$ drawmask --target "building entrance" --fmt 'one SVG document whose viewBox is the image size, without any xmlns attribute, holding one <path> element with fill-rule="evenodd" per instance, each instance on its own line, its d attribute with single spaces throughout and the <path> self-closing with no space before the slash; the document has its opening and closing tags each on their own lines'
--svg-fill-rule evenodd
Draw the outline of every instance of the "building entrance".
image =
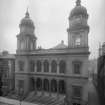
<svg viewBox="0 0 105 105">
<path fill-rule="evenodd" d="M 82 104 L 74 103 L 71 105 L 80 105 Z"/>
</svg>

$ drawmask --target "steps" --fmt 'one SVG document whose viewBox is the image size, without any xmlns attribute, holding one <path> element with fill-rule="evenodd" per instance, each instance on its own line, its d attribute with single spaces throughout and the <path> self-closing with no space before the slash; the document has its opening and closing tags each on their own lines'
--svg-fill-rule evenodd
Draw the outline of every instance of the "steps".
<svg viewBox="0 0 105 105">
<path fill-rule="evenodd" d="M 64 101 L 64 96 L 60 96 L 58 97 L 57 95 L 53 96 L 49 96 L 45 94 L 36 94 L 33 92 L 32 91 L 24 101 L 31 102 L 29 103 L 34 103 L 40 105 L 63 105 Z"/>
</svg>

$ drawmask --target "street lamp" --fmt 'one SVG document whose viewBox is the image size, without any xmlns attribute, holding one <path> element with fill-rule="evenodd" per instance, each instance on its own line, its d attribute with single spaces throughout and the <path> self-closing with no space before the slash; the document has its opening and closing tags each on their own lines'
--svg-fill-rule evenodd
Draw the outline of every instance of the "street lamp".
<svg viewBox="0 0 105 105">
<path fill-rule="evenodd" d="M 23 99 L 23 95 L 24 91 L 23 88 L 19 87 L 18 90 L 18 97 L 20 105 L 21 105 L 21 103 Z"/>
</svg>

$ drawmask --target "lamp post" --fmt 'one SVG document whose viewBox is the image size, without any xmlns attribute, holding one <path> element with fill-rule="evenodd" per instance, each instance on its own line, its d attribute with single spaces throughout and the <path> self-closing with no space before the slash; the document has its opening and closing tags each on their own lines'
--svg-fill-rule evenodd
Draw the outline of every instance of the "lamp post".
<svg viewBox="0 0 105 105">
<path fill-rule="evenodd" d="M 21 105 L 21 103 L 23 99 L 23 95 L 24 91 L 23 88 L 19 87 L 18 89 L 18 93 L 19 105 Z"/>
</svg>

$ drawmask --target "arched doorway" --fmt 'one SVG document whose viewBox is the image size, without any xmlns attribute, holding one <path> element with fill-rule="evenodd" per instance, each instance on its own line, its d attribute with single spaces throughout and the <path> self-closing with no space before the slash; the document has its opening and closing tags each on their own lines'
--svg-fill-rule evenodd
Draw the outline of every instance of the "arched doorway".
<svg viewBox="0 0 105 105">
<path fill-rule="evenodd" d="M 80 105 L 82 104 L 74 103 L 71 105 Z"/>
<path fill-rule="evenodd" d="M 47 91 L 48 93 L 49 89 L 49 80 L 48 79 L 44 79 L 44 91 Z"/>
<path fill-rule="evenodd" d="M 65 81 L 64 80 L 60 80 L 59 83 L 59 92 L 60 94 L 64 94 L 65 92 Z"/>
<path fill-rule="evenodd" d="M 34 78 L 30 78 L 30 91 L 34 91 L 35 89 L 35 82 Z"/>
<path fill-rule="evenodd" d="M 51 79 L 51 92 L 57 92 L 57 81 L 53 79 L 52 81 Z"/>
<path fill-rule="evenodd" d="M 36 87 L 38 91 L 41 91 L 42 89 L 42 80 L 39 78 L 37 78 L 36 83 Z"/>
</svg>

